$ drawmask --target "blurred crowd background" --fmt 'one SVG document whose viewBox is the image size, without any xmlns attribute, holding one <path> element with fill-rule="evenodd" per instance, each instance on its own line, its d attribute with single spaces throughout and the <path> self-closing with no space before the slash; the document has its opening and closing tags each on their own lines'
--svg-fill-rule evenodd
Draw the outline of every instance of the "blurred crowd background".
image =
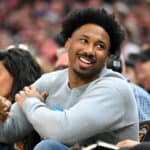
<svg viewBox="0 0 150 150">
<path fill-rule="evenodd" d="M 54 65 L 59 56 L 60 51 L 63 50 L 63 41 L 59 38 L 58 34 L 61 29 L 61 23 L 65 15 L 71 10 L 75 8 L 83 8 L 88 7 L 101 8 L 105 8 L 109 12 L 114 14 L 116 18 L 120 23 L 126 31 L 127 34 L 126 39 L 122 46 L 121 51 L 122 56 L 126 61 L 130 53 L 138 53 L 141 49 L 141 48 L 150 43 L 150 0 L 0 0 L 0 50 L 4 49 L 8 46 L 12 44 L 22 43 L 28 45 L 30 49 L 39 60 L 39 62 L 44 63 L 43 67 L 44 66 L 49 68 Z"/>
</svg>

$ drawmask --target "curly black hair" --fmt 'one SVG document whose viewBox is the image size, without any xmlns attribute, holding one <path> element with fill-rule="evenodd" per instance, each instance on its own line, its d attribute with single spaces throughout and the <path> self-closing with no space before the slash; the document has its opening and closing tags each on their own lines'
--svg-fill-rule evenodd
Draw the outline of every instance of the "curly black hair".
<svg viewBox="0 0 150 150">
<path fill-rule="evenodd" d="M 18 91 L 19 91 L 25 86 L 29 85 L 39 78 L 42 74 L 43 72 L 41 69 L 41 68 L 33 57 L 30 53 L 29 51 L 20 49 L 18 48 L 14 48 L 4 51 L 0 51 L 0 61 L 2 61 L 4 65 L 7 70 L 12 76 L 14 80 L 13 82 L 12 89 L 10 95 L 13 99 L 15 95 Z"/>
<path fill-rule="evenodd" d="M 84 9 L 76 9 L 71 11 L 66 17 L 62 23 L 62 29 L 61 33 L 65 41 L 70 37 L 74 31 L 83 25 L 89 23 L 95 24 L 100 26 L 104 28 L 108 34 L 109 34 L 110 38 L 111 45 L 109 50 L 111 54 L 115 54 L 116 52 L 116 51 L 120 50 L 120 46 L 123 40 L 125 35 L 123 29 L 122 31 L 121 27 L 115 19 L 113 15 L 108 13 L 103 9 L 97 9 L 88 8 Z"/>
</svg>

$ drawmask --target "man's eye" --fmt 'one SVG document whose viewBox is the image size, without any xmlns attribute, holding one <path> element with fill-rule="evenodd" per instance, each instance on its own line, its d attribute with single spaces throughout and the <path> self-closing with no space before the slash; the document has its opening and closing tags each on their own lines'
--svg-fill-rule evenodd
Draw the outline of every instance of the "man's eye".
<svg viewBox="0 0 150 150">
<path fill-rule="evenodd" d="M 105 46 L 102 44 L 98 44 L 95 46 L 99 49 L 105 49 Z"/>
<path fill-rule="evenodd" d="M 83 43 L 87 43 L 87 40 L 85 39 L 81 39 L 79 40 Z"/>
</svg>

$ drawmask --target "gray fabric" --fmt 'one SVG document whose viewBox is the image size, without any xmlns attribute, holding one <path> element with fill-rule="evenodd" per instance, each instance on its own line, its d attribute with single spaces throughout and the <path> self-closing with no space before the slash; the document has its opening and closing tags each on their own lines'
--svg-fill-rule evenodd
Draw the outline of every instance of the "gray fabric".
<svg viewBox="0 0 150 150">
<path fill-rule="evenodd" d="M 135 100 L 132 91 L 129 86 L 125 79 L 119 74 L 105 68 L 100 75 L 100 77 L 96 80 L 79 88 L 70 89 L 68 86 L 68 70 L 66 69 L 62 71 L 58 71 L 50 73 L 44 75 L 34 84 L 40 92 L 41 91 L 45 90 L 50 94 L 46 99 L 45 103 L 34 97 L 28 98 L 24 103 L 23 110 L 27 118 L 42 138 L 51 138 L 59 141 L 68 145 L 76 143 L 87 143 L 86 139 L 91 142 L 90 136 L 93 139 L 98 139 L 95 137 L 99 137 L 100 139 L 114 143 L 127 138 L 134 140 L 138 140 L 138 115 Z M 9 128 L 4 127 L 0 124 L 0 141 L 4 141 L 4 135 L 7 134 L 8 129 L 10 130 L 15 130 L 16 134 L 12 133 L 14 137 L 20 136 L 20 132 L 24 133 L 28 128 L 29 124 L 27 122 L 24 124 L 26 118 L 22 115 L 17 119 L 21 122 L 15 120 L 13 123 L 14 129 L 12 128 L 9 122 Z M 54 106 L 56 106 L 63 109 L 63 111 L 56 111 L 52 110 Z M 31 127 L 30 126 L 29 131 L 30 131 Z"/>
</svg>

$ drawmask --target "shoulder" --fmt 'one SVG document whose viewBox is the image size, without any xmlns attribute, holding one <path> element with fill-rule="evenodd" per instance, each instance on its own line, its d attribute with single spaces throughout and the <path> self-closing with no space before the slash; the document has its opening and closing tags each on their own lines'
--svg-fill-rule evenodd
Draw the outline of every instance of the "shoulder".
<svg viewBox="0 0 150 150">
<path fill-rule="evenodd" d="M 41 78 L 42 80 L 43 78 L 43 80 L 48 78 L 49 79 L 54 80 L 58 80 L 59 79 L 60 80 L 68 75 L 68 69 L 64 69 L 62 70 L 54 71 L 49 73 L 43 74 Z"/>
<path fill-rule="evenodd" d="M 125 77 L 121 74 L 117 72 L 110 70 L 112 69 L 106 69 L 106 67 L 100 75 L 97 81 L 99 85 L 102 85 L 106 87 L 118 88 L 120 89 L 125 88 L 129 88 L 128 82 L 127 82 Z"/>
<path fill-rule="evenodd" d="M 116 72 L 112 71 L 108 69 L 105 70 L 105 71 L 101 73 L 100 77 L 88 86 L 88 88 L 87 92 L 91 91 L 95 93 L 99 93 L 99 95 L 101 94 L 106 95 L 103 93 L 106 93 L 112 96 L 113 97 L 120 99 L 120 98 L 122 99 L 126 99 L 131 100 L 132 98 L 132 100 L 134 99 L 134 95 L 132 90 L 125 78 L 124 76 Z"/>
<path fill-rule="evenodd" d="M 50 89 L 50 87 L 55 87 L 60 85 L 67 80 L 68 76 L 68 69 L 62 69 L 64 70 L 55 71 L 48 73 L 44 74 L 33 84 L 36 88 L 41 89 Z"/>
<path fill-rule="evenodd" d="M 92 91 L 92 93 L 97 93 L 101 94 L 108 93 L 110 95 L 116 96 L 118 95 L 122 96 L 129 95 L 133 95 L 131 88 L 128 84 L 128 83 L 124 77 L 124 76 L 119 73 L 113 71 L 108 69 L 106 69 L 102 71 L 99 77 L 100 78 L 98 78 L 94 81 L 89 84 L 87 88 L 86 92 L 90 92 L 91 93 L 90 91 Z M 128 94 L 129 93 L 131 94 Z"/>
</svg>

